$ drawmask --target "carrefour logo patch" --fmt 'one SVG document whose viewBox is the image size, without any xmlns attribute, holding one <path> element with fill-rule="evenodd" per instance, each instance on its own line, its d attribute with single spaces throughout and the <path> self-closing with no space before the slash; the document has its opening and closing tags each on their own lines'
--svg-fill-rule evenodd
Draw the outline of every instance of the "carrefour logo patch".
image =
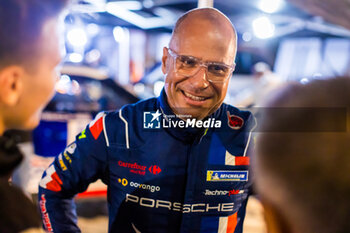
<svg viewBox="0 0 350 233">
<path fill-rule="evenodd" d="M 248 181 L 248 172 L 247 170 L 239 171 L 230 171 L 212 170 L 208 170 L 207 173 L 207 181 Z"/>
</svg>

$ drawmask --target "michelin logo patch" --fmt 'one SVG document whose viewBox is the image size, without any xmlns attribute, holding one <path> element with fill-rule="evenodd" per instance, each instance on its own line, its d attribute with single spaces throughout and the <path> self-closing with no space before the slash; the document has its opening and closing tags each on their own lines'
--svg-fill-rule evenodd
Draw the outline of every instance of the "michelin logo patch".
<svg viewBox="0 0 350 233">
<path fill-rule="evenodd" d="M 207 181 L 248 181 L 248 171 L 231 171 L 213 170 L 208 170 L 207 173 Z"/>
</svg>

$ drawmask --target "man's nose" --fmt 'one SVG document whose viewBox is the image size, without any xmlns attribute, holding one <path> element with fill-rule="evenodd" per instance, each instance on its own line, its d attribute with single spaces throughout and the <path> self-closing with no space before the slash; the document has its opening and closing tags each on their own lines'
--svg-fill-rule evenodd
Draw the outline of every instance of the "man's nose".
<svg viewBox="0 0 350 233">
<path fill-rule="evenodd" d="M 201 66 L 197 72 L 192 76 L 189 79 L 190 83 L 191 81 L 192 86 L 200 89 L 204 89 L 208 87 L 209 85 L 209 81 L 207 79 L 207 74 L 206 67 Z"/>
</svg>

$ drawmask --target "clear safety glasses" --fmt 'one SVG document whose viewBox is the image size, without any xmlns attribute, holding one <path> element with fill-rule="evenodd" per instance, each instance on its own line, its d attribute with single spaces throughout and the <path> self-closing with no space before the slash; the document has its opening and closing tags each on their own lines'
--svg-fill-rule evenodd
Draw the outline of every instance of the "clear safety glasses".
<svg viewBox="0 0 350 233">
<path fill-rule="evenodd" d="M 235 63 L 231 66 L 223 63 L 213 62 L 204 62 L 200 59 L 192 56 L 180 55 L 175 52 L 169 48 L 167 48 L 169 53 L 174 60 L 174 66 L 175 72 L 181 75 L 186 76 L 193 76 L 199 71 L 201 67 L 205 68 L 207 76 L 207 80 L 211 82 L 225 82 L 231 75 L 235 68 Z"/>
</svg>

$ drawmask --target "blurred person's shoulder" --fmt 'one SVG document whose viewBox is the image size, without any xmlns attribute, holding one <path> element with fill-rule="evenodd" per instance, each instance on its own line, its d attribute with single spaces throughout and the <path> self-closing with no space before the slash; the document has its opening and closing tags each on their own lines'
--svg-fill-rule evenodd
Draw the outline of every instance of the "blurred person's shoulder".
<svg viewBox="0 0 350 233">
<path fill-rule="evenodd" d="M 40 225 L 40 218 L 36 207 L 33 203 L 20 189 L 15 186 L 9 184 L 6 180 L 2 179 L 0 182 L 0 232 L 19 232 L 28 229 L 32 228 L 39 229 Z"/>
</svg>

